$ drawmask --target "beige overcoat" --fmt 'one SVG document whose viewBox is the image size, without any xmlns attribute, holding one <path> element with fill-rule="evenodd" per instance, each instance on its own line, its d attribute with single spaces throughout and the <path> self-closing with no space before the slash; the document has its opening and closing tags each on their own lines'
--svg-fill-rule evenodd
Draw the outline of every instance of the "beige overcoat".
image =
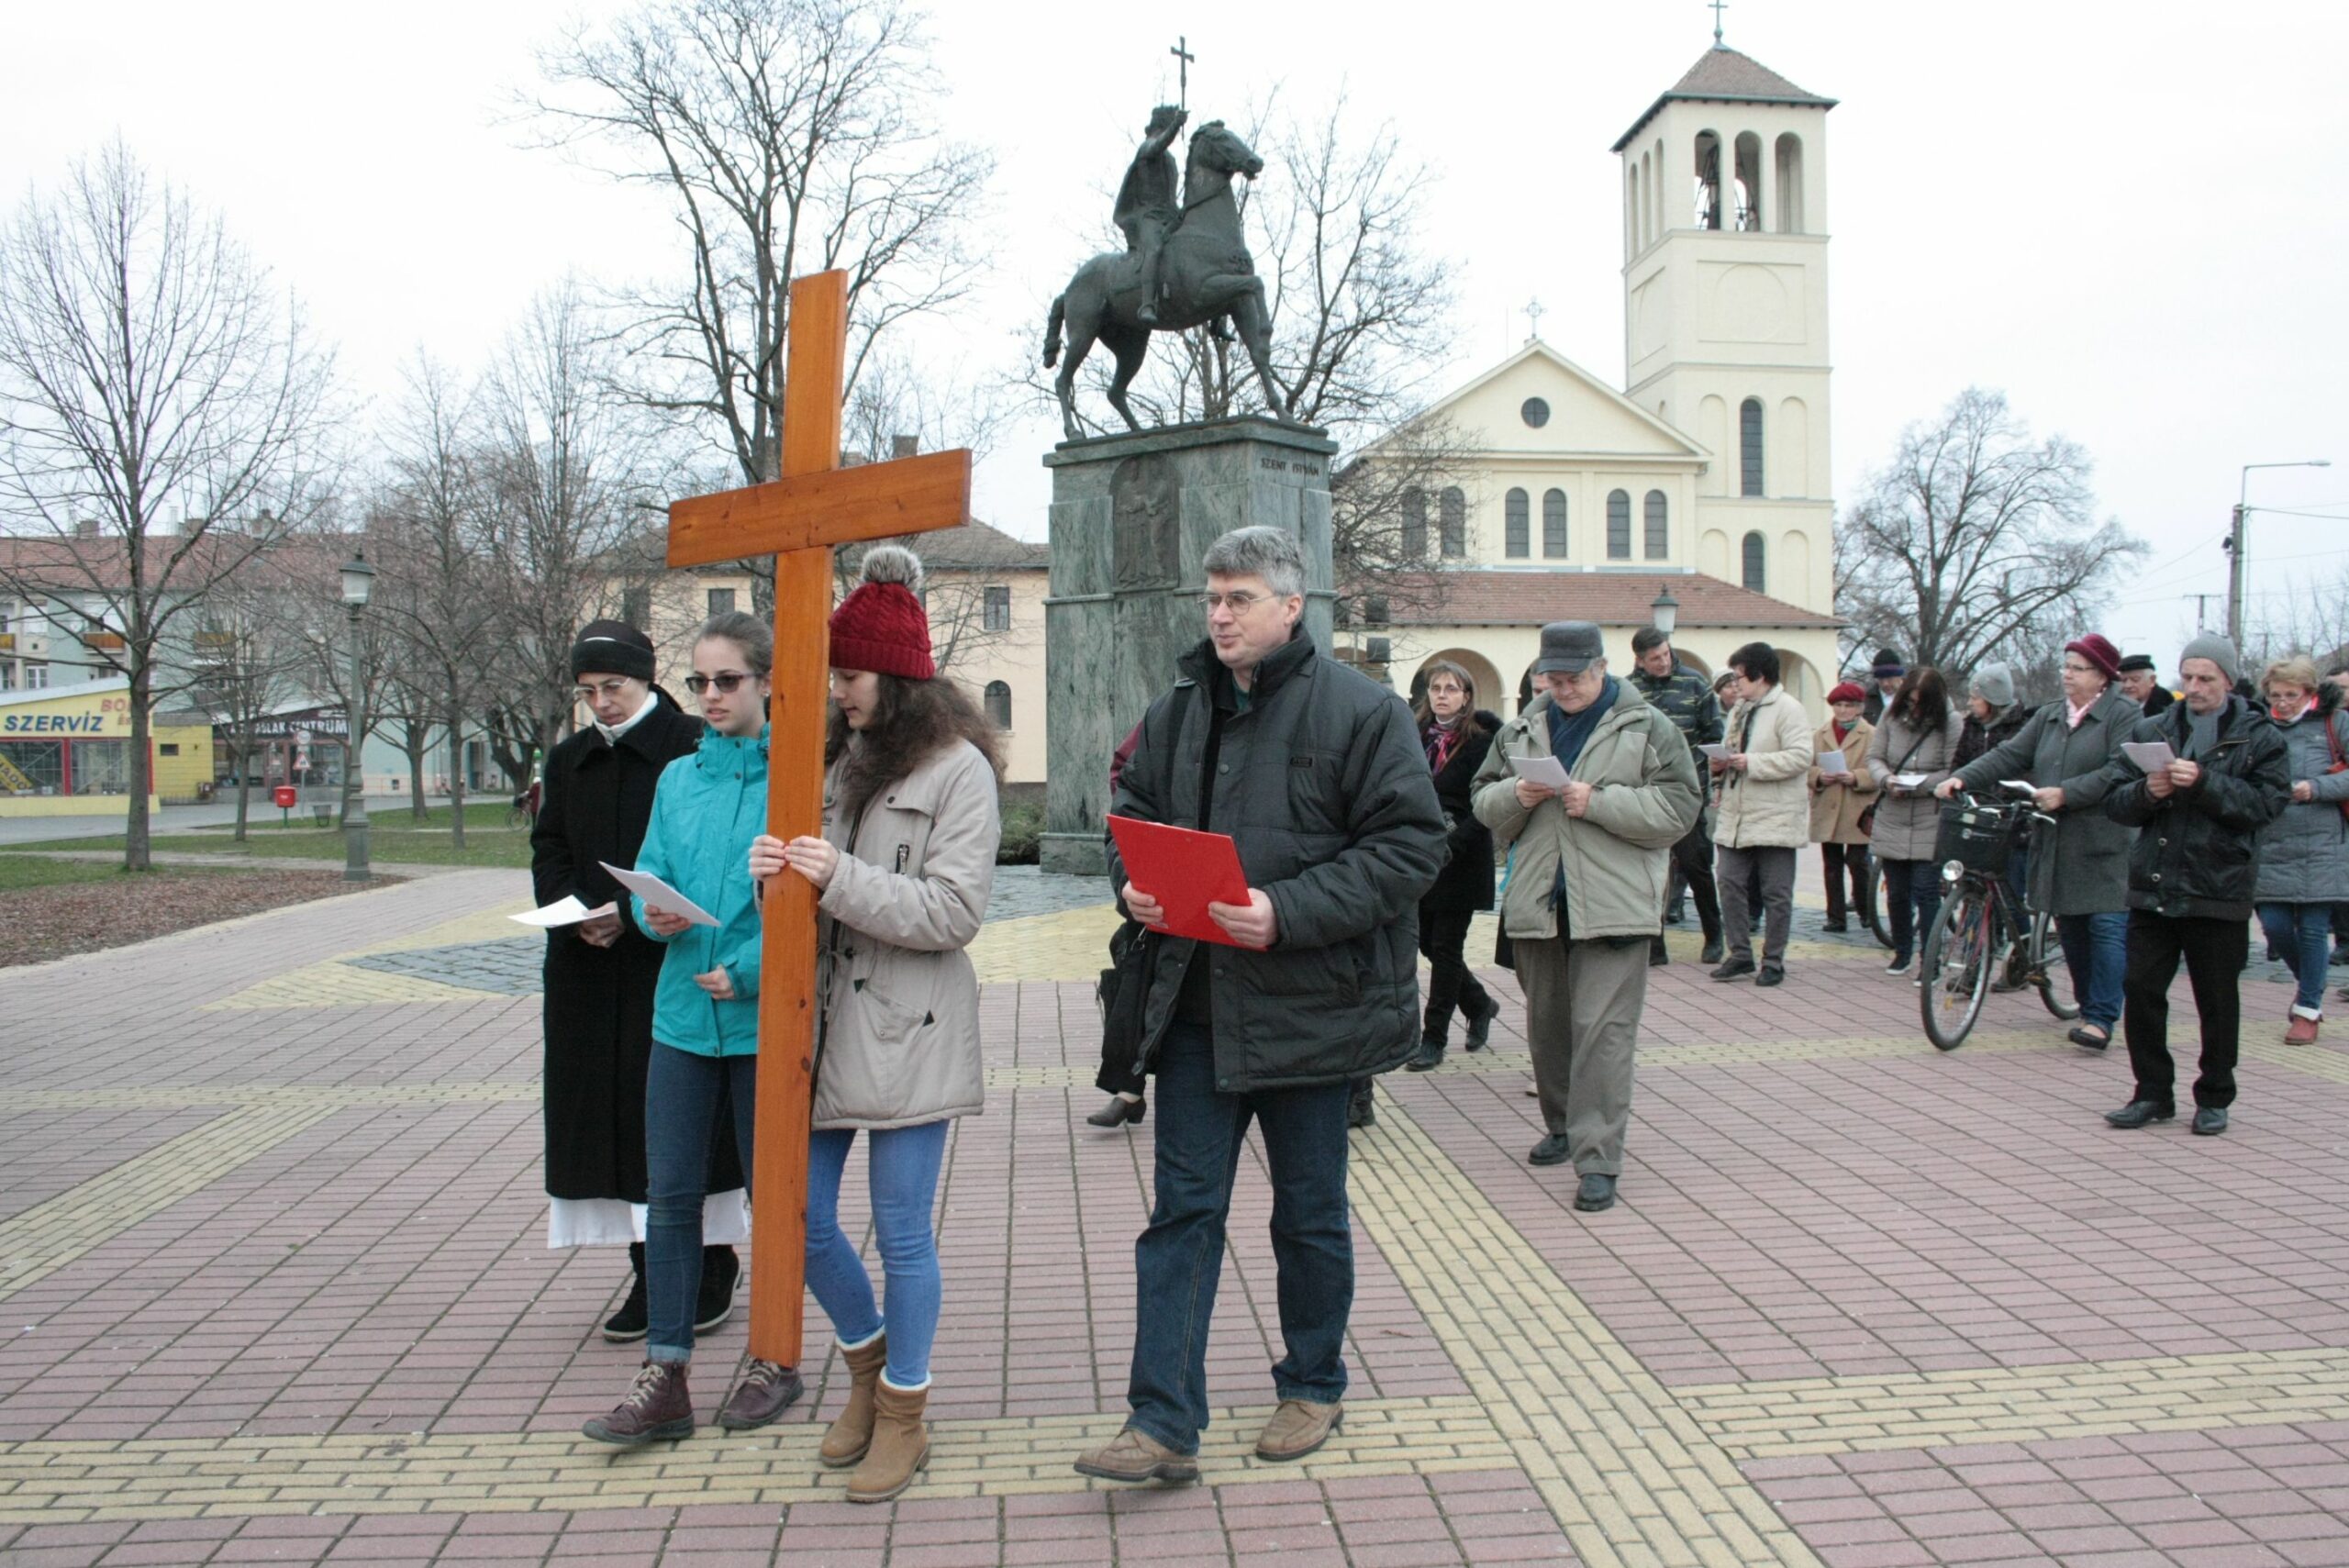
<svg viewBox="0 0 2349 1568">
<path fill-rule="evenodd" d="M 1001 828 L 995 773 L 981 751 L 959 739 L 873 796 L 857 824 L 844 819 L 837 787 L 839 762 L 827 773 L 822 835 L 842 853 L 819 902 L 820 989 L 826 1004 L 812 1118 L 816 1129 L 880 1129 L 916 1125 L 978 1112 L 983 1097 L 977 981 L 966 949 L 980 929 L 991 889 Z"/>
<path fill-rule="evenodd" d="M 1869 841 L 1869 832 L 1861 826 L 1861 817 L 1875 802 L 1878 787 L 1866 760 L 1875 728 L 1865 718 L 1859 718 L 1840 742 L 1835 739 L 1833 720 L 1818 728 L 1813 736 L 1814 761 L 1810 768 L 1810 839 L 1815 842 L 1861 845 Z M 1853 782 L 1842 786 L 1824 785 L 1817 757 L 1840 749 Z"/>
<path fill-rule="evenodd" d="M 1800 848 L 1809 842 L 1809 771 L 1812 763 L 1811 725 L 1803 706 L 1781 686 L 1772 686 L 1762 698 L 1741 703 L 1729 718 L 1724 743 L 1732 753 L 1743 753 L 1750 759 L 1745 771 L 1723 773 L 1719 781 L 1720 800 L 1714 835 L 1717 843 L 1737 849 L 1765 847 Z"/>
</svg>

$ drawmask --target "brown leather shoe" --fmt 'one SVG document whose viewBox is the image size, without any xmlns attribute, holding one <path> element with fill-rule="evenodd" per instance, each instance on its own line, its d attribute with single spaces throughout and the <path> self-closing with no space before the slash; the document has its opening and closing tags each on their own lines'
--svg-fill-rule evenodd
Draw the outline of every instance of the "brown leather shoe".
<svg viewBox="0 0 2349 1568">
<path fill-rule="evenodd" d="M 804 1392 L 804 1383 L 795 1369 L 755 1358 L 750 1360 L 744 1376 L 729 1396 L 716 1420 L 726 1430 L 746 1430 L 763 1427 L 775 1421 Z"/>
<path fill-rule="evenodd" d="M 1261 1433 L 1254 1452 L 1265 1461 L 1285 1462 L 1303 1458 L 1321 1448 L 1341 1424 L 1342 1409 L 1341 1403 L 1319 1403 L 1299 1399 L 1283 1399 Z"/>
<path fill-rule="evenodd" d="M 863 1460 L 872 1441 L 874 1429 L 874 1389 L 886 1359 L 885 1335 L 880 1335 L 865 1346 L 841 1349 L 842 1359 L 852 1376 L 847 1404 L 828 1429 L 820 1445 L 819 1459 L 827 1467 L 841 1468 Z"/>
<path fill-rule="evenodd" d="M 2284 1042 L 2292 1045 L 2313 1045 L 2318 1042 L 2320 1031 L 2318 1020 L 2309 1018 L 2295 1013 L 2290 1018 L 2284 1038 Z"/>
<path fill-rule="evenodd" d="M 1119 1482 L 1143 1483 L 1154 1480 L 1181 1485 L 1197 1482 L 1199 1472 L 1196 1456 L 1176 1451 L 1132 1426 L 1127 1426 L 1109 1443 L 1079 1455 L 1074 1465 L 1078 1473 Z"/>
<path fill-rule="evenodd" d="M 621 1446 L 640 1446 L 657 1441 L 690 1438 L 696 1427 L 687 1378 L 687 1363 L 647 1361 L 642 1365 L 628 1396 L 607 1415 L 586 1421 L 582 1429 L 588 1439 Z"/>
<path fill-rule="evenodd" d="M 847 1498 L 853 1503 L 882 1503 L 896 1497 L 906 1489 L 927 1462 L 930 1445 L 923 1418 L 928 1389 L 898 1390 L 877 1377 L 874 1385 L 873 1429 L 867 1453 L 849 1479 Z"/>
</svg>

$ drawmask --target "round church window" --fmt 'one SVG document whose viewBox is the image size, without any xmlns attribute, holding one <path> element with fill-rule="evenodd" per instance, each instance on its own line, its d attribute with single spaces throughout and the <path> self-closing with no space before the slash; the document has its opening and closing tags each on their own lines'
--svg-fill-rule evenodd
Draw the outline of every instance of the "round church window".
<svg viewBox="0 0 2349 1568">
<path fill-rule="evenodd" d="M 1538 428 L 1546 425 L 1551 416 L 1550 406 L 1541 397 L 1531 397 L 1523 403 L 1520 410 L 1521 417 L 1528 426 Z"/>
</svg>

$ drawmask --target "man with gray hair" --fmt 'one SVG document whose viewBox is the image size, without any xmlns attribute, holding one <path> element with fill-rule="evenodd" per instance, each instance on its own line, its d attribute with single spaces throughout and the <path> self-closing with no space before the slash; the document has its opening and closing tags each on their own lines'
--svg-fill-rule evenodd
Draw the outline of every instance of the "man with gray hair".
<svg viewBox="0 0 2349 1568">
<path fill-rule="evenodd" d="M 1287 1462 L 1315 1451 L 1339 1425 L 1353 1274 L 1346 1188 L 1350 1084 L 1401 1065 L 1419 1043 L 1416 906 L 1444 864 L 1448 831 L 1409 710 L 1397 694 L 1319 652 L 1301 627 L 1305 562 L 1292 535 L 1262 526 L 1223 535 L 1205 556 L 1207 638 L 1180 661 L 1180 679 L 1151 705 L 1109 807 L 1115 815 L 1231 836 L 1248 883 L 1247 902 L 1208 906 L 1230 945 L 1152 934 L 1137 1070 L 1157 1074 L 1153 1210 L 1136 1248 L 1138 1316 L 1126 1427 L 1113 1440 L 1077 1458 L 1079 1473 L 1126 1482 L 1197 1480 L 1198 1435 L 1208 1423 L 1206 1355 L 1232 1192 L 1250 1124 L 1260 1128 L 1274 1195 L 1272 1229 L 1284 1357 L 1272 1370 L 1278 1406 L 1255 1444 L 1259 1459 Z M 1166 917 L 1156 890 L 1133 881 L 1111 840 L 1108 873 L 1125 913 L 1149 929 Z"/>
<path fill-rule="evenodd" d="M 1575 1207 L 1591 1213 L 1612 1207 L 1622 1162 L 1651 942 L 1660 932 L 1666 869 L 1673 850 L 1698 819 L 1702 799 L 1690 745 L 1672 718 L 1608 672 L 1599 627 L 1586 621 L 1545 625 L 1532 671 L 1541 695 L 1497 735 L 1474 785 L 1474 810 L 1509 851 L 1510 872 L 1502 897 L 1502 919 L 1527 1001 L 1527 1032 L 1547 1133 L 1528 1155 L 1536 1166 L 1572 1161 L 1579 1177 Z M 1553 762 L 1565 778 L 1540 777 Z"/>
</svg>

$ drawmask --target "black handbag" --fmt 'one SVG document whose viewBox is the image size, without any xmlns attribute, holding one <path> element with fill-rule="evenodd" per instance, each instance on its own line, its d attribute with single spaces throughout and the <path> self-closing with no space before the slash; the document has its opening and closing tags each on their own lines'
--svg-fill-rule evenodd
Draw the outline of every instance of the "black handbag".
<svg viewBox="0 0 2349 1568">
<path fill-rule="evenodd" d="M 1144 1081 L 1139 1066 L 1148 995 L 1159 949 L 1159 936 L 1139 923 L 1127 919 L 1110 938 L 1111 966 L 1100 971 L 1096 998 L 1102 1018 L 1101 1066 L 1096 1085 L 1108 1092 L 1141 1093 Z"/>
</svg>

